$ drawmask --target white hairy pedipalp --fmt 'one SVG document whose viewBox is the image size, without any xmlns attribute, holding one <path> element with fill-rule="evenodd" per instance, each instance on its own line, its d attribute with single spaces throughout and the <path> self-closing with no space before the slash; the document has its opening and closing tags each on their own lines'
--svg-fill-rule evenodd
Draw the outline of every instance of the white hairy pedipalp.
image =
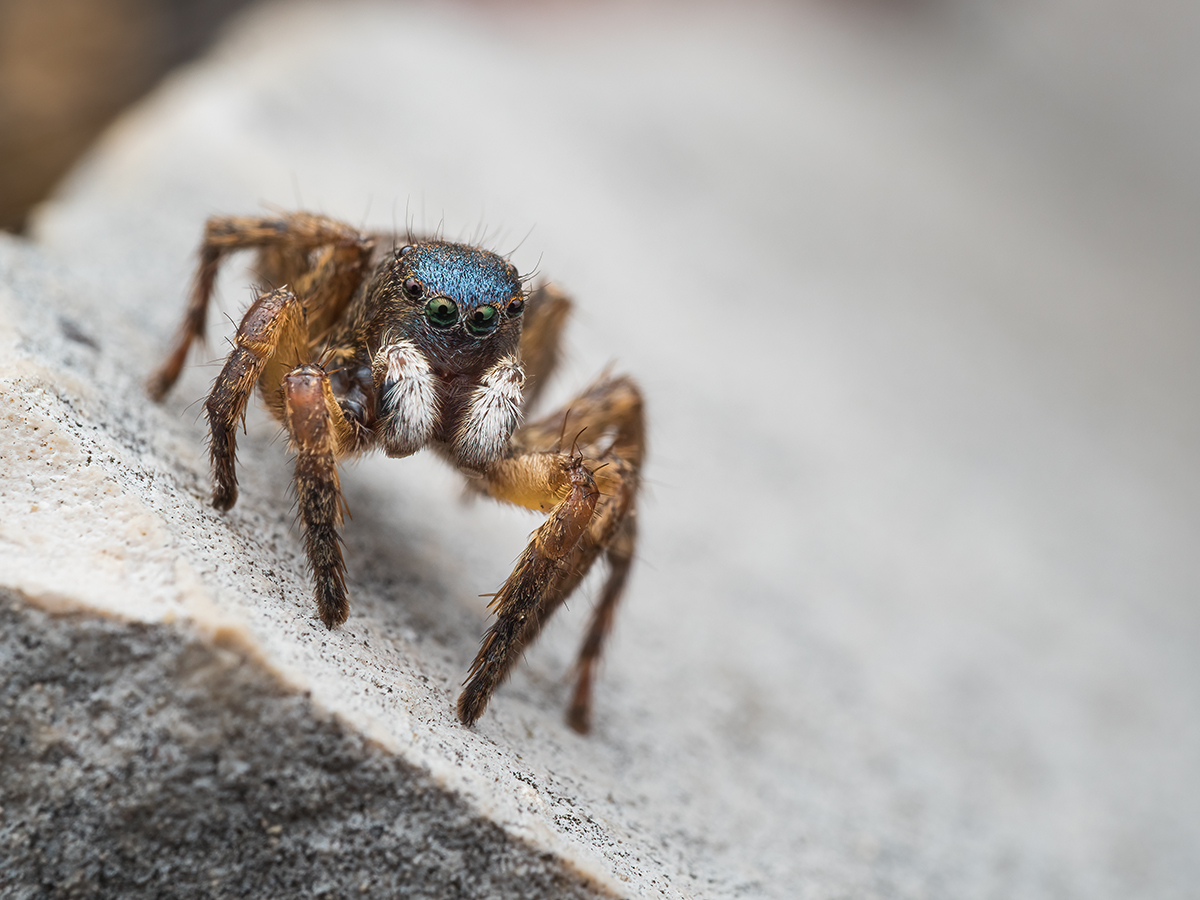
<svg viewBox="0 0 1200 900">
<path fill-rule="evenodd" d="M 429 362 L 412 341 L 402 340 L 386 346 L 377 357 L 375 368 L 385 370 L 378 407 L 381 424 L 378 431 L 387 454 L 392 457 L 402 457 L 410 455 L 423 447 L 430 439 L 439 414 L 439 402 L 436 377 Z"/>
<path fill-rule="evenodd" d="M 500 457 L 519 421 L 524 379 L 523 368 L 515 357 L 507 357 L 484 373 L 477 388 L 471 394 L 464 414 L 458 424 L 453 441 L 453 452 L 460 466 L 480 470 Z"/>
</svg>

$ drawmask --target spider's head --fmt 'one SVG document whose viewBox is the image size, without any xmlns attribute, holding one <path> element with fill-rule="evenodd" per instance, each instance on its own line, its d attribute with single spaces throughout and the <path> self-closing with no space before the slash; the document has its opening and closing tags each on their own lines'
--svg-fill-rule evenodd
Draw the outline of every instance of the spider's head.
<svg viewBox="0 0 1200 900">
<path fill-rule="evenodd" d="M 381 265 L 374 278 L 381 312 L 377 326 L 383 343 L 398 338 L 415 342 L 438 371 L 457 375 L 479 371 L 494 360 L 517 351 L 525 302 L 522 281 L 512 263 L 493 253 L 474 246 L 438 241 L 415 241 L 396 249 Z"/>
<path fill-rule="evenodd" d="M 523 377 L 518 354 L 525 297 L 518 271 L 505 259 L 481 248 L 441 241 L 416 241 L 399 248 L 377 270 L 372 292 L 379 300 L 371 351 L 380 400 L 379 416 L 386 423 L 382 435 L 391 455 L 406 455 L 433 439 L 444 442 L 462 467 L 480 469 L 500 455 L 518 421 Z"/>
</svg>

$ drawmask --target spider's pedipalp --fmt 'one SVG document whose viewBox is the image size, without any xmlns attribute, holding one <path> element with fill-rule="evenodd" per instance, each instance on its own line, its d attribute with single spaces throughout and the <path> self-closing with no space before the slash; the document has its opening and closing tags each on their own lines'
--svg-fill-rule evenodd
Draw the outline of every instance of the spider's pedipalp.
<svg viewBox="0 0 1200 900">
<path fill-rule="evenodd" d="M 453 441 L 453 452 L 459 465 L 468 469 L 479 470 L 500 457 L 519 421 L 524 373 L 520 362 L 514 357 L 506 357 L 483 374 L 468 400 L 466 409 L 455 430 Z"/>
<path fill-rule="evenodd" d="M 405 457 L 424 447 L 429 441 L 441 412 L 436 377 L 427 358 L 412 341 L 398 340 L 384 348 L 377 356 L 372 366 L 375 383 L 380 386 L 377 410 L 379 438 L 388 456 Z"/>
</svg>

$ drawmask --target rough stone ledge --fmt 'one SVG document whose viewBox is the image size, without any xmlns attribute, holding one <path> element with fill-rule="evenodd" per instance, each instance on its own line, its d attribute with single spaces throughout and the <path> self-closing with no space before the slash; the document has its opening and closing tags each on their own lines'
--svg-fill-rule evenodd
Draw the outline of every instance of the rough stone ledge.
<svg viewBox="0 0 1200 900">
<path fill-rule="evenodd" d="M 85 613 L 50 613 L 28 596 L 0 589 L 0 658 L 3 662 L 0 768 L 5 773 L 0 831 L 0 883 L 5 897 L 178 897 L 239 896 L 584 897 L 613 896 L 559 858 L 507 833 L 424 772 L 315 707 L 308 695 L 288 689 L 240 644 L 220 635 L 211 640 L 174 625 L 148 624 Z"/>
</svg>

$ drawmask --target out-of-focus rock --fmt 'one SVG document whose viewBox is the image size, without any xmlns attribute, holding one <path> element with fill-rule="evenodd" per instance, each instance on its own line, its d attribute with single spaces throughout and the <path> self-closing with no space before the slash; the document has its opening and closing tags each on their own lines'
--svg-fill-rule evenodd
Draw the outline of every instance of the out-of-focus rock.
<svg viewBox="0 0 1200 900">
<path fill-rule="evenodd" d="M 196 54 L 213 36 L 223 21 L 247 0 L 8 0 L 0 5 L 0 229 L 19 230 L 32 206 L 46 198 L 53 186 L 121 109 L 145 93 L 167 70 Z"/>
</svg>

